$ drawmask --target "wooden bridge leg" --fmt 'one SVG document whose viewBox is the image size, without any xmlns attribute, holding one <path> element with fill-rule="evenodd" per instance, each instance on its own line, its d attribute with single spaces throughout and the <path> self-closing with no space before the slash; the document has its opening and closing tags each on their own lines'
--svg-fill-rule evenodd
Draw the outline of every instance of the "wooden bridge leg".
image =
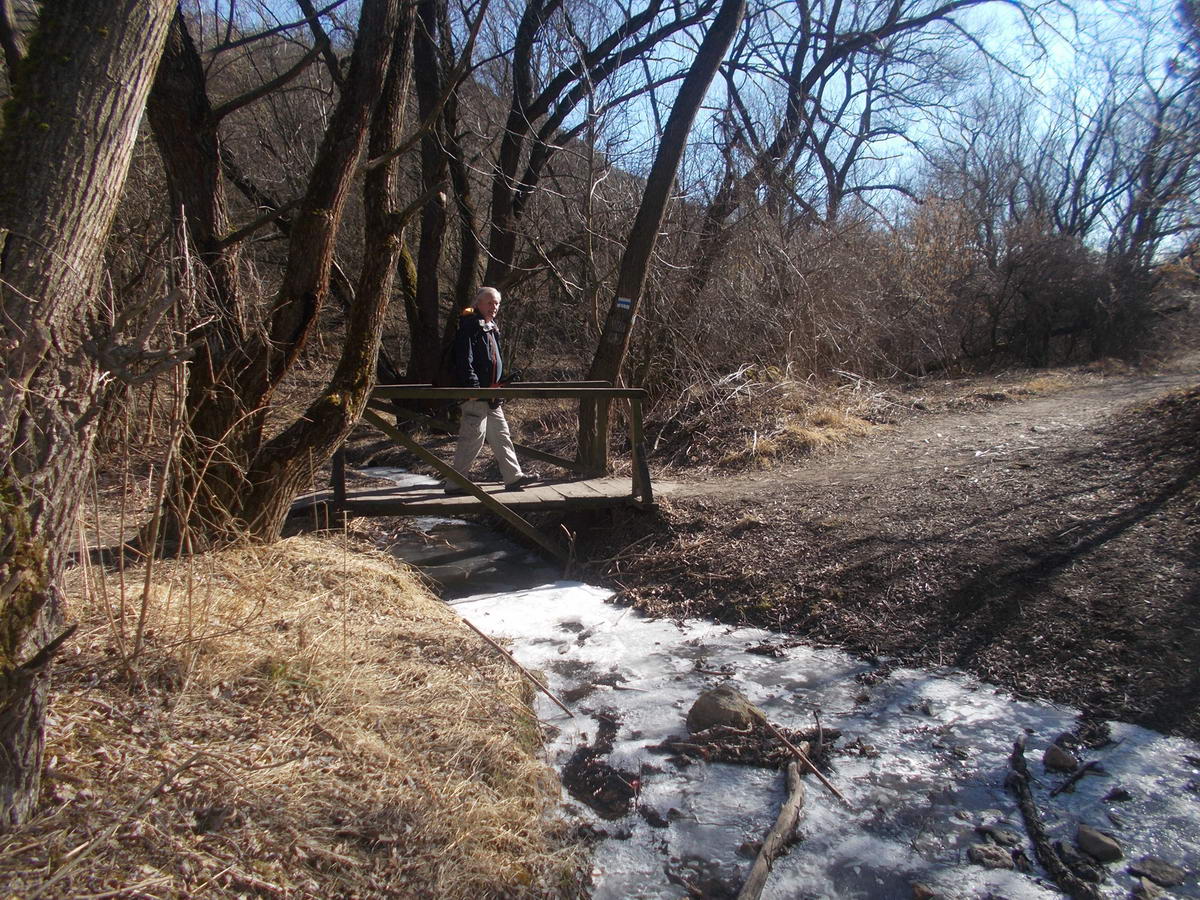
<svg viewBox="0 0 1200 900">
<path fill-rule="evenodd" d="M 608 397 L 581 397 L 579 407 L 579 453 L 578 462 L 583 474 L 589 477 L 597 477 L 607 474 L 609 461 L 609 413 L 611 401 Z"/>
<path fill-rule="evenodd" d="M 650 506 L 654 503 L 650 472 L 646 455 L 641 400 L 634 398 L 630 400 L 631 410 L 631 418 L 630 431 L 633 483 L 633 492 L 646 505 Z"/>
<path fill-rule="evenodd" d="M 368 408 L 363 412 L 363 418 L 386 435 L 397 441 L 430 465 L 451 483 L 460 486 L 469 494 L 480 500 L 486 510 L 498 516 L 564 562 L 570 559 L 570 552 L 557 540 L 541 532 L 516 512 L 495 499 L 431 452 L 418 444 L 414 439 L 391 424 L 374 411 Z"/>
</svg>

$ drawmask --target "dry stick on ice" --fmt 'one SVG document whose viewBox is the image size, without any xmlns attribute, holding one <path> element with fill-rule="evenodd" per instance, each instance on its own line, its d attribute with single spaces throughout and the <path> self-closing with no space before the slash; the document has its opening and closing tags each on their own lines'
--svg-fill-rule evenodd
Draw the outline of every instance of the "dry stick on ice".
<svg viewBox="0 0 1200 900">
<path fill-rule="evenodd" d="M 1053 798 L 1059 794 L 1070 789 L 1086 774 L 1090 771 L 1096 771 L 1099 775 L 1102 771 L 1099 761 L 1093 760 L 1084 763 L 1068 776 L 1064 782 L 1050 791 L 1049 797 Z"/>
<path fill-rule="evenodd" d="M 852 806 L 845 796 L 834 786 L 828 780 L 815 766 L 804 752 L 792 743 L 773 725 L 769 721 L 765 721 L 768 729 L 795 755 L 800 759 L 824 786 L 848 807 Z"/>
<path fill-rule="evenodd" d="M 574 713 L 548 689 L 549 688 L 519 663 L 502 647 L 495 641 L 463 617 L 463 622 L 497 651 L 509 662 L 515 667 L 531 682 L 565 712 L 574 719 Z"/>
<path fill-rule="evenodd" d="M 749 874 L 738 895 L 737 900 L 757 900 L 760 896 L 773 863 L 790 841 L 797 825 L 805 797 L 805 789 L 797 763 L 793 761 L 788 764 L 786 772 L 788 795 L 778 815 L 775 823 L 767 835 Z"/>
<path fill-rule="evenodd" d="M 1031 779 L 1024 757 L 1025 739 L 1024 734 L 1014 742 L 1010 762 L 1010 768 L 1004 785 L 1015 794 L 1031 841 L 1034 845 L 1036 856 L 1060 890 L 1075 900 L 1098 900 L 1101 896 L 1098 887 L 1082 880 L 1070 870 L 1051 844 L 1033 797 L 1029 783 Z"/>
</svg>

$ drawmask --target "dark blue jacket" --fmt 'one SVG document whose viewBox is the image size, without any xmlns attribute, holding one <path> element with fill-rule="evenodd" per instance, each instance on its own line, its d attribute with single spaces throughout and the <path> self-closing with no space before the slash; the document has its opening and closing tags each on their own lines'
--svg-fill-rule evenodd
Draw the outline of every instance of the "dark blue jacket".
<svg viewBox="0 0 1200 900">
<path fill-rule="evenodd" d="M 503 376 L 503 366 L 500 353 L 499 332 L 494 322 L 489 325 L 470 308 L 460 318 L 454 342 L 454 373 L 460 387 L 491 387 L 497 384 Z"/>
</svg>

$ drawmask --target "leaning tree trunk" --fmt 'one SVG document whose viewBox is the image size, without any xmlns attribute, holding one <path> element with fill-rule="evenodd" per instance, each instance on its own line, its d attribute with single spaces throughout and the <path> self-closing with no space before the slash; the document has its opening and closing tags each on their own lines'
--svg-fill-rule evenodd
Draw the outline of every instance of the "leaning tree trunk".
<svg viewBox="0 0 1200 900">
<path fill-rule="evenodd" d="M 647 277 L 649 265 L 678 168 L 694 118 L 715 74 L 739 27 L 745 11 L 746 0 L 723 0 L 715 20 L 706 35 L 675 100 L 651 170 L 638 212 L 628 237 L 618 276 L 617 289 L 609 310 L 588 378 L 616 383 L 628 350 L 633 326 Z M 592 472 L 603 472 L 608 466 L 607 404 L 581 400 L 580 415 L 579 460 Z"/>
<path fill-rule="evenodd" d="M 360 417 L 373 388 L 382 331 L 408 219 L 417 212 L 418 203 L 399 213 L 395 208 L 396 158 L 382 165 L 369 166 L 363 185 L 365 236 L 363 263 L 347 322 L 342 352 L 330 383 L 299 419 L 263 447 L 247 475 L 248 491 L 244 506 L 249 537 L 263 540 L 277 539 L 295 496 L 311 483 L 315 464 L 324 460 L 343 442 Z M 383 158 L 398 142 L 404 120 L 404 104 L 412 72 L 412 47 L 415 17 L 413 5 L 392 0 L 400 9 L 399 24 L 389 29 L 395 34 L 385 81 L 375 105 L 367 147 L 369 159 Z"/>
<path fill-rule="evenodd" d="M 312 469 L 328 453 L 327 440 L 312 437 L 327 428 L 335 440 L 341 429 L 342 409 L 352 409 L 361 384 L 350 378 L 331 385 L 309 414 L 315 421 L 297 423 L 265 444 L 262 433 L 264 412 L 273 392 L 302 350 L 328 293 L 336 238 L 346 201 L 387 74 L 402 10 L 409 7 L 400 0 L 363 0 L 350 68 L 307 183 L 306 194 L 289 221 L 288 256 L 280 288 L 261 327 L 243 326 L 248 306 L 231 272 L 224 293 L 215 275 L 206 348 L 192 365 L 188 378 L 203 389 L 189 391 L 187 405 L 189 434 L 180 454 L 167 521 L 178 541 L 186 534 L 192 547 L 211 546 L 244 537 L 247 531 L 260 538 L 276 537 L 282 522 L 278 497 L 310 479 Z M 180 62 L 156 86 L 155 126 L 174 197 L 189 197 L 194 208 L 185 213 L 189 236 L 210 268 L 237 263 L 220 239 L 224 214 L 214 165 L 219 158 L 219 142 L 202 78 L 186 46 L 172 44 Z M 172 165 L 170 159 L 186 161 L 189 153 L 198 153 L 198 165 Z M 360 291 L 353 307 L 374 302 Z M 159 94 L 176 109 L 158 109 Z M 372 264 L 377 256 L 373 247 L 364 255 Z M 362 384 L 370 382 L 372 373 L 362 376 Z M 203 143 L 199 152 L 188 141 Z M 369 352 L 372 368 L 378 354 Z"/>
<path fill-rule="evenodd" d="M 37 801 L 50 659 L 65 636 L 59 582 L 89 466 L 93 423 L 98 407 L 105 338 L 88 329 L 98 292 L 104 247 L 116 210 L 173 7 L 173 0 L 46 0 L 25 61 L 12 74 L 13 95 L 6 107 L 0 154 L 7 171 L 0 181 L 0 292 L 4 311 L 0 323 L 0 431 L 6 452 L 0 473 L 0 827 L 13 827 L 28 819 Z"/>
</svg>

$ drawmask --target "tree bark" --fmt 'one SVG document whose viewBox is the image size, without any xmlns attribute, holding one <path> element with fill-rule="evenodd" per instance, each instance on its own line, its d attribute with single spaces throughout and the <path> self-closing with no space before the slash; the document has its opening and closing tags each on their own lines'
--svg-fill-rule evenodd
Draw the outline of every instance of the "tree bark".
<svg viewBox="0 0 1200 900">
<path fill-rule="evenodd" d="M 248 417 L 242 378 L 250 367 L 244 351 L 250 340 L 247 313 L 240 280 L 240 243 L 225 244 L 229 228 L 223 178 L 222 148 L 217 123 L 208 97 L 206 73 L 182 15 L 176 10 L 146 113 L 165 168 L 171 217 L 178 226 L 181 222 L 207 276 L 196 288 L 197 313 L 209 320 L 199 332 L 200 342 L 188 371 L 186 404 L 187 418 L 178 458 L 187 462 L 172 469 L 167 489 L 163 524 L 158 533 L 168 543 L 176 543 L 186 527 L 192 511 L 199 507 L 211 521 L 215 510 L 236 510 L 247 458 L 257 444 L 256 420 Z"/>
<path fill-rule="evenodd" d="M 351 307 L 341 366 L 306 416 L 264 444 L 262 425 L 269 398 L 301 351 L 329 290 L 335 241 L 355 169 L 375 116 L 392 128 L 400 114 L 379 104 L 386 89 L 390 104 L 402 109 L 407 83 L 409 30 L 397 32 L 404 0 L 364 0 L 353 55 L 302 200 L 285 224 L 289 251 L 282 281 L 265 320 L 255 327 L 237 276 L 238 253 L 227 240 L 217 121 L 209 105 L 203 69 L 179 19 L 165 70 L 155 87 L 153 121 L 171 188 L 192 242 L 212 275 L 205 314 L 211 316 L 200 355 L 190 368 L 187 401 L 188 430 L 166 511 L 167 534 L 174 544 L 188 533 L 193 547 L 210 546 L 250 535 L 267 541 L 277 535 L 297 488 L 310 482 L 313 468 L 324 459 L 358 414 L 374 377 L 383 304 L 390 295 L 393 273 L 384 279 L 376 272 L 381 259 L 394 269 L 397 227 L 377 224 L 390 213 L 372 213 L 373 203 L 391 204 L 395 163 L 371 169 L 365 178 L 367 215 L 375 215 L 368 228 L 363 277 Z M 399 52 L 404 72 L 393 72 L 393 51 Z"/>
<path fill-rule="evenodd" d="M 611 303 L 588 379 L 617 382 L 628 350 L 633 326 L 645 284 L 651 259 L 678 168 L 694 118 L 717 70 L 731 44 L 745 13 L 746 0 L 723 0 L 716 17 L 704 39 L 674 102 L 647 183 L 637 215 L 629 233 L 618 276 L 616 294 Z M 579 458 L 594 473 L 606 471 L 608 466 L 607 411 L 593 401 L 581 401 Z"/>
<path fill-rule="evenodd" d="M 450 133 L 445 122 L 440 119 L 420 140 L 421 188 L 429 194 L 422 210 L 415 271 L 416 276 L 414 302 L 409 309 L 410 355 L 407 377 L 412 382 L 432 381 L 439 367 L 442 343 L 440 307 L 441 303 L 441 263 L 447 227 L 447 196 L 434 188 L 446 180 L 448 169 L 448 154 L 444 146 Z M 418 10 L 420 26 L 415 34 L 413 51 L 416 65 L 414 80 L 418 102 L 418 114 L 423 122 L 434 113 L 445 87 L 444 68 L 439 44 L 440 24 L 445 14 L 445 0 L 420 0 Z"/>
<path fill-rule="evenodd" d="M 62 597 L 58 586 L 89 467 L 94 418 L 98 411 L 103 375 L 87 344 L 103 337 L 94 323 L 104 248 L 124 184 L 145 105 L 171 17 L 174 0 L 46 0 L 25 60 L 16 68 L 0 149 L 7 176 L 0 180 L 0 295 L 4 304 L 0 326 L 0 436 L 10 453 L 0 466 L 0 722 L 0 827 L 12 827 L 28 819 L 37 802 L 49 663 L 62 638 Z"/>
<path fill-rule="evenodd" d="M 800 764 L 792 760 L 786 768 L 786 782 L 788 793 L 775 822 L 766 837 L 748 876 L 739 893 L 737 900 L 758 900 L 775 861 L 794 839 L 796 827 L 799 821 L 806 795 L 805 787 L 801 779 Z"/>
<path fill-rule="evenodd" d="M 327 387 L 299 419 L 261 448 L 248 475 L 250 487 L 245 505 L 249 536 L 262 540 L 277 539 L 295 496 L 311 482 L 315 461 L 323 461 L 340 445 L 358 421 L 373 388 L 384 318 L 391 294 L 407 220 L 395 209 L 395 186 L 398 161 L 394 160 L 369 170 L 363 181 L 363 200 L 366 222 L 363 261 L 339 362 Z M 385 82 L 378 94 L 370 126 L 368 149 L 369 158 L 382 156 L 398 143 L 412 68 L 412 46 L 415 16 L 412 4 L 388 0 L 399 16 L 389 28 L 393 38 Z"/>
</svg>

